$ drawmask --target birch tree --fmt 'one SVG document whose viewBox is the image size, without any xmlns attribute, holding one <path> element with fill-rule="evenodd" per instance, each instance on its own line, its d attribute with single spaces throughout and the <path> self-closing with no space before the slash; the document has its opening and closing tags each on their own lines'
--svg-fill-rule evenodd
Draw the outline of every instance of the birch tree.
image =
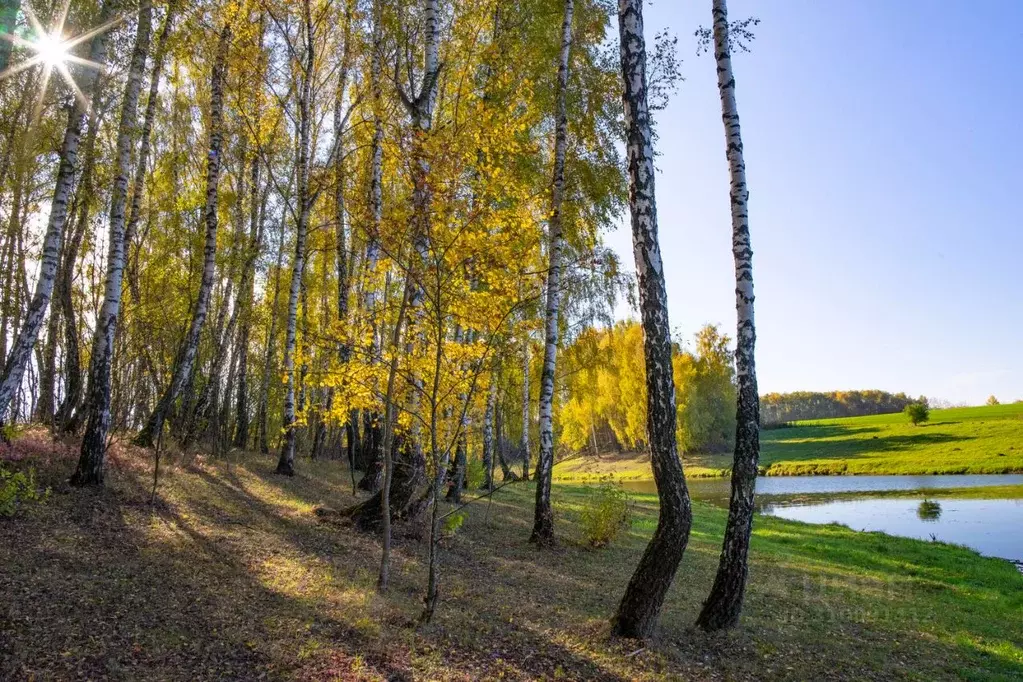
<svg viewBox="0 0 1023 682">
<path fill-rule="evenodd" d="M 565 0 L 561 35 L 556 96 L 554 161 L 551 188 L 551 208 L 549 220 L 548 252 L 549 262 L 546 285 L 545 336 L 543 367 L 540 380 L 539 415 L 539 449 L 535 480 L 536 484 L 534 523 L 530 541 L 539 545 L 547 545 L 554 541 L 551 483 L 554 453 L 553 426 L 553 409 L 559 323 L 560 292 L 562 268 L 563 235 L 562 214 L 565 185 L 565 161 L 568 139 L 567 94 L 570 56 L 572 44 L 572 23 L 575 0 Z M 523 422 L 524 432 L 528 427 L 528 421 Z"/>
<path fill-rule="evenodd" d="M 152 18 L 152 0 L 142 0 L 139 7 L 136 34 L 121 109 L 116 148 L 116 166 L 110 210 L 107 262 L 104 289 L 104 299 L 97 318 L 93 340 L 86 403 L 88 419 L 81 446 L 79 464 L 70 482 L 80 485 L 100 485 L 103 481 L 107 433 L 110 426 L 111 376 L 116 328 L 121 306 L 122 283 L 125 261 L 125 217 L 132 146 L 136 132 L 139 94 L 149 49 Z"/>
<path fill-rule="evenodd" d="M 297 202 L 295 251 L 289 295 L 288 315 L 286 323 L 284 357 L 286 380 L 283 421 L 284 435 L 276 473 L 288 476 L 294 476 L 296 440 L 295 407 L 296 389 L 295 357 L 297 342 L 297 323 L 300 289 L 305 268 L 306 244 L 312 200 L 310 185 L 312 106 L 315 55 L 314 40 L 314 27 L 310 0 L 304 0 L 302 7 L 304 36 L 300 74 L 298 105 L 298 140 L 296 166 L 296 178 Z"/>
<path fill-rule="evenodd" d="M 613 634 L 644 639 L 651 634 L 688 542 L 692 519 L 691 505 L 676 441 L 676 408 L 672 364 L 672 350 L 663 265 L 658 242 L 652 128 L 647 98 L 646 51 L 643 29 L 642 0 L 619 0 L 619 32 L 630 193 L 630 211 L 644 341 L 644 357 L 647 380 L 647 426 L 653 473 L 660 503 L 657 527 L 629 583 L 612 622 Z"/>
<path fill-rule="evenodd" d="M 748 215 L 748 190 L 732 66 L 726 0 L 712 0 L 714 50 L 730 180 L 732 247 L 736 280 L 737 337 L 735 354 L 737 387 L 736 430 L 729 511 L 719 566 L 711 592 L 696 622 L 703 630 L 718 630 L 733 627 L 739 623 L 748 576 L 748 557 L 754 510 L 755 487 L 759 460 L 759 403 L 754 354 L 755 346 L 754 301 L 752 257 Z"/>
</svg>

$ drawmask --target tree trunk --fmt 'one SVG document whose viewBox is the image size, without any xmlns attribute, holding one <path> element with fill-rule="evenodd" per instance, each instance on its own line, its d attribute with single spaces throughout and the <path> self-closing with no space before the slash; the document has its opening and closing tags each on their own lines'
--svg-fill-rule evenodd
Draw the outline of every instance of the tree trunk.
<svg viewBox="0 0 1023 682">
<path fill-rule="evenodd" d="M 284 227 L 282 221 L 276 259 L 270 319 L 270 325 L 268 330 L 257 415 L 257 424 L 259 451 L 264 454 L 269 454 L 268 423 L 268 408 L 269 390 L 273 366 L 273 360 L 276 353 L 276 333 L 277 313 L 280 291 L 280 273 L 283 261 L 284 243 Z"/>
<path fill-rule="evenodd" d="M 506 446 L 506 442 L 503 435 L 504 419 L 504 412 L 503 407 L 499 404 L 495 412 L 495 446 L 497 460 L 502 470 L 503 481 L 519 480 L 519 478 L 510 467 L 505 454 Z"/>
<path fill-rule="evenodd" d="M 43 361 L 40 367 L 39 390 L 34 419 L 38 422 L 48 424 L 53 423 L 55 404 L 56 370 L 57 348 L 57 336 L 59 331 L 60 321 L 59 309 L 54 305 L 47 321 L 45 345 L 42 354 Z M 55 293 L 59 296 L 58 292 L 60 285 L 61 276 L 59 266 L 55 282 Z"/>
<path fill-rule="evenodd" d="M 162 431 L 164 422 L 173 403 L 187 383 L 191 382 L 201 332 L 206 319 L 215 273 L 216 244 L 218 227 L 218 185 L 222 159 L 223 133 L 223 107 L 224 87 L 231 36 L 231 24 L 225 24 L 220 35 L 211 81 L 209 140 L 204 218 L 206 229 L 204 251 L 204 266 L 197 300 L 188 331 L 176 360 L 171 381 L 150 416 L 144 428 L 135 439 L 135 444 L 144 447 L 152 447 Z"/>
<path fill-rule="evenodd" d="M 550 544 L 554 541 L 553 514 L 550 495 L 554 453 L 553 430 L 553 403 L 558 339 L 563 240 L 562 210 L 564 191 L 568 127 L 567 112 L 567 90 L 570 54 L 572 42 L 572 27 L 574 0 L 565 0 L 558 73 L 555 120 L 555 144 L 551 199 L 551 216 L 549 222 L 549 268 L 546 286 L 545 343 L 539 402 L 539 432 L 540 446 L 535 478 L 536 486 L 534 523 L 530 541 L 540 545 Z"/>
<path fill-rule="evenodd" d="M 345 100 L 350 65 L 352 12 L 350 6 L 346 6 L 343 37 L 344 45 L 335 98 L 334 118 L 335 140 L 334 160 L 335 176 L 334 198 L 335 202 L 335 237 L 336 241 L 335 260 L 337 283 L 337 310 L 338 322 L 346 332 L 350 331 L 349 308 L 349 298 L 351 287 L 350 257 L 346 223 L 345 182 L 346 178 L 344 132 L 347 117 L 344 112 Z M 348 461 L 354 475 L 358 412 L 354 410 L 349 413 L 349 421 L 345 426 Z M 346 339 L 338 346 L 339 360 L 342 365 L 349 363 L 352 351 L 350 340 Z"/>
<path fill-rule="evenodd" d="M 314 64 L 313 23 L 311 13 L 310 0 L 304 0 L 305 45 L 298 108 L 298 143 L 296 177 L 298 210 L 297 214 L 295 251 L 290 288 L 284 357 L 286 380 L 283 421 L 284 435 L 276 473 L 293 477 L 296 446 L 296 384 L 295 357 L 297 345 L 297 328 L 299 299 L 305 265 L 308 224 L 311 201 L 309 188 L 310 136 L 311 131 L 313 70 Z"/>
<path fill-rule="evenodd" d="M 237 398 L 235 408 L 236 420 L 233 445 L 241 450 L 248 446 L 249 420 L 248 395 L 248 351 L 251 329 L 254 292 L 254 269 L 262 244 L 266 194 L 260 201 L 260 164 L 258 156 L 252 159 L 251 170 L 249 251 L 243 273 L 243 282 L 238 294 L 242 305 L 241 320 L 237 342 L 238 354 L 238 377 Z"/>
<path fill-rule="evenodd" d="M 372 341 L 368 350 L 370 363 L 380 360 L 380 333 L 377 306 L 377 292 L 372 281 L 378 266 L 381 250 L 380 236 L 383 214 L 383 110 L 382 92 L 383 10 L 382 0 L 374 0 L 370 76 L 370 86 L 374 128 L 370 152 L 371 163 L 369 196 L 371 213 L 371 224 L 367 239 L 365 258 L 365 269 L 372 280 L 364 292 L 364 310 L 370 321 Z M 379 429 L 379 415 L 364 412 L 363 420 L 366 427 L 362 441 L 363 447 L 364 476 L 359 483 L 359 489 L 376 491 L 380 485 L 382 454 L 382 439 Z"/>
<path fill-rule="evenodd" d="M 445 499 L 456 504 L 461 504 L 462 500 L 462 492 L 465 485 L 465 479 L 467 464 L 467 446 L 466 437 L 463 423 L 463 430 L 457 441 L 453 466 L 453 470 L 449 482 L 449 487 Z"/>
<path fill-rule="evenodd" d="M 86 403 L 88 418 L 77 469 L 71 479 L 73 485 L 99 485 L 103 484 L 106 441 L 111 419 L 111 371 L 117 322 L 120 310 L 125 254 L 125 215 L 132 146 L 135 134 L 139 93 L 149 49 L 152 14 L 151 0 L 142 0 L 139 8 L 137 31 L 124 93 L 118 131 L 116 167 L 111 200 L 107 263 L 104 287 L 104 299 L 97 318 L 93 340 Z"/>
<path fill-rule="evenodd" d="M 73 297 L 74 270 L 83 239 L 89 223 L 96 155 L 95 147 L 98 134 L 98 121 L 94 120 L 87 135 L 83 149 L 83 168 L 79 188 L 75 195 L 76 214 L 70 240 L 67 245 L 61 267 L 61 281 L 56 284 L 55 293 L 63 317 L 65 391 L 64 397 L 55 417 L 57 429 L 64 434 L 76 432 L 81 420 L 80 405 L 83 383 L 79 343 L 79 335 Z M 98 86 L 93 94 L 92 109 L 98 108 L 100 89 Z"/>
<path fill-rule="evenodd" d="M 697 621 L 698 626 L 705 630 L 718 630 L 733 627 L 739 623 L 748 576 L 748 557 L 754 510 L 755 487 L 759 458 L 759 401 L 754 359 L 755 337 L 752 256 L 748 218 L 748 191 L 730 53 L 726 0 L 713 0 L 713 29 L 718 81 L 726 143 L 726 154 L 729 165 L 733 255 L 736 279 L 737 339 L 736 343 L 737 393 L 736 432 L 729 513 L 719 566 L 713 587 Z"/>
<path fill-rule="evenodd" d="M 642 0 L 619 0 L 619 24 L 629 178 L 631 219 L 644 338 L 644 353 L 647 381 L 647 425 L 653 472 L 659 499 L 659 515 L 657 527 L 632 577 L 612 622 L 612 633 L 622 636 L 644 638 L 651 634 L 688 542 L 692 517 L 690 500 L 676 442 L 676 410 L 672 363 L 672 350 L 663 267 L 658 241 L 654 178 L 654 154 L 646 88 L 646 59 L 642 14 Z"/>
<path fill-rule="evenodd" d="M 5 421 L 12 399 L 20 386 L 23 375 L 29 362 L 52 295 L 66 220 L 68 201 L 78 161 L 78 150 L 83 126 L 90 114 L 80 97 L 76 97 L 72 104 L 61 148 L 60 159 L 46 232 L 44 238 L 38 278 L 32 300 L 7 356 L 0 384 L 0 425 Z M 105 62 L 107 32 L 101 32 L 92 39 L 89 60 L 101 65 Z M 78 78 L 79 87 L 86 97 L 91 96 L 98 77 L 98 69 L 84 68 Z M 112 8 L 105 1 L 100 11 L 100 23 L 106 21 Z"/>
<path fill-rule="evenodd" d="M 484 471 L 484 477 L 483 489 L 488 491 L 494 488 L 493 475 L 494 453 L 495 448 L 494 431 L 494 422 L 498 392 L 498 379 L 497 364 L 495 360 L 491 373 L 485 408 L 482 437 L 482 456 Z"/>
<path fill-rule="evenodd" d="M 530 477 L 530 424 L 531 420 L 530 383 L 530 361 L 529 336 L 527 332 L 523 341 L 523 373 L 522 418 L 521 448 L 523 457 L 522 474 L 522 479 L 528 481 Z"/>
</svg>

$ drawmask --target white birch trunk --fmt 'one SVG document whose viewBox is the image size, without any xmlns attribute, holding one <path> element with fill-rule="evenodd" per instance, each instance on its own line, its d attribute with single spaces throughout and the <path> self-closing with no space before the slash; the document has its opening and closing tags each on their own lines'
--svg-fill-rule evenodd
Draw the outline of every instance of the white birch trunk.
<svg viewBox="0 0 1023 682">
<path fill-rule="evenodd" d="M 755 336 L 752 255 L 748 218 L 748 189 L 730 53 L 726 1 L 712 0 L 714 50 L 726 145 L 726 155 L 729 167 L 733 257 L 736 280 L 737 335 L 736 340 L 737 415 L 729 513 L 718 571 L 710 595 L 699 616 L 698 625 L 707 631 L 732 628 L 739 623 L 748 577 L 748 553 L 754 513 L 755 488 L 759 459 L 759 400 L 754 358 Z"/>
<path fill-rule="evenodd" d="M 654 155 L 651 122 L 647 99 L 646 59 L 641 0 L 619 0 L 620 53 L 623 83 L 632 231 L 644 338 L 644 355 L 647 379 L 647 426 L 653 472 L 660 502 L 658 525 L 632 577 L 612 622 L 613 633 L 627 637 L 646 638 L 651 634 L 686 547 L 691 527 L 691 506 L 676 440 L 676 409 L 672 362 L 672 350 L 663 265 L 659 248 L 655 193 Z"/>
<path fill-rule="evenodd" d="M 558 71 L 555 120 L 555 141 L 549 228 L 549 265 L 546 289 L 544 358 L 541 377 L 539 403 L 539 451 L 536 472 L 536 490 L 534 524 L 530 540 L 541 545 L 553 543 L 553 514 L 550 497 L 554 451 L 553 432 L 553 406 L 560 310 L 563 239 L 562 213 L 565 179 L 565 160 L 567 148 L 567 92 L 574 6 L 574 0 L 565 0 Z"/>
<path fill-rule="evenodd" d="M 78 466 L 71 483 L 82 485 L 100 485 L 103 481 L 107 433 L 110 426 L 111 372 L 117 323 L 120 312 L 125 255 L 125 215 L 132 146 L 136 132 L 139 94 L 149 49 L 152 18 L 152 0 L 142 0 L 139 10 L 137 30 L 122 103 L 116 147 L 116 169 L 111 199 L 107 263 L 104 286 L 104 298 L 97 318 L 93 340 L 86 401 L 87 423 L 82 442 Z"/>
<path fill-rule="evenodd" d="M 305 0 L 303 5 L 304 25 L 304 50 L 299 99 L 298 142 L 296 175 L 298 208 L 296 224 L 296 240 L 290 288 L 284 359 L 286 379 L 283 420 L 284 436 L 276 473 L 289 476 L 294 475 L 296 440 L 296 386 L 295 357 L 297 345 L 297 324 L 299 299 L 305 265 L 307 233 L 311 203 L 309 182 L 310 146 L 314 68 L 314 36 L 310 0 Z"/>
</svg>

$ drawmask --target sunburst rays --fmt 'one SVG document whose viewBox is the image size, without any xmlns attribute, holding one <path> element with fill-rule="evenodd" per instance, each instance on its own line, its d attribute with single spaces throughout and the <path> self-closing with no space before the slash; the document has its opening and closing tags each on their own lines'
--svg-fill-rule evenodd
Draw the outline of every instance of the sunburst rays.
<svg viewBox="0 0 1023 682">
<path fill-rule="evenodd" d="M 47 89 L 53 71 L 57 72 L 72 91 L 84 109 L 89 109 L 89 102 L 69 69 L 69 64 L 76 64 L 82 67 L 102 71 L 105 67 L 101 64 L 74 54 L 73 49 L 121 23 L 122 18 L 114 18 L 78 35 L 66 36 L 66 23 L 70 0 L 66 0 L 55 17 L 50 28 L 46 29 L 29 6 L 25 5 L 23 9 L 31 34 L 28 38 L 8 33 L 0 33 L 0 39 L 7 40 L 16 45 L 24 47 L 32 52 L 30 57 L 0 73 L 0 81 L 7 79 L 25 70 L 41 65 L 43 69 L 42 82 L 39 91 L 40 102 Z"/>
</svg>

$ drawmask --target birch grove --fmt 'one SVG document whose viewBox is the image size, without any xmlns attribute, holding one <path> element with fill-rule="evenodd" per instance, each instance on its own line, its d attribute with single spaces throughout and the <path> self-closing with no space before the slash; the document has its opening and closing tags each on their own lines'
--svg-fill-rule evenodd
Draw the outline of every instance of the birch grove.
<svg viewBox="0 0 1023 682">
<path fill-rule="evenodd" d="M 76 486 L 110 486 L 110 470 L 132 456 L 152 467 L 151 500 L 157 504 L 168 460 L 265 469 L 282 491 L 340 469 L 353 494 L 344 504 L 323 500 L 323 520 L 372 537 L 379 551 L 376 589 L 406 588 L 408 536 L 423 542 L 423 624 L 436 617 L 457 552 L 448 553 L 466 508 L 516 483 L 530 501 L 533 524 L 521 526 L 521 543 L 545 551 L 560 544 L 575 526 L 561 512 L 557 474 L 578 457 L 604 457 L 611 448 L 648 450 L 660 500 L 659 524 L 612 618 L 615 635 L 650 637 L 684 552 L 693 520 L 679 446 L 734 447 L 733 501 L 718 580 L 699 624 L 710 631 L 735 625 L 745 591 L 759 428 L 751 258 L 745 178 L 723 1 L 714 0 L 715 53 L 730 173 L 738 329 L 733 367 L 729 339 L 712 326 L 699 331 L 692 349 L 672 337 L 654 191 L 654 122 L 663 83 L 650 75 L 640 1 L 620 0 L 618 10 L 599 0 L 528 0 L 517 4 L 439 0 L 133 0 L 127 4 L 81 0 L 65 9 L 2 3 L 0 24 L 18 29 L 0 53 L 0 416 L 5 437 L 27 430 L 74 442 L 79 462 L 70 479 Z M 604 241 L 627 214 L 631 223 L 634 271 Z"/>
</svg>

